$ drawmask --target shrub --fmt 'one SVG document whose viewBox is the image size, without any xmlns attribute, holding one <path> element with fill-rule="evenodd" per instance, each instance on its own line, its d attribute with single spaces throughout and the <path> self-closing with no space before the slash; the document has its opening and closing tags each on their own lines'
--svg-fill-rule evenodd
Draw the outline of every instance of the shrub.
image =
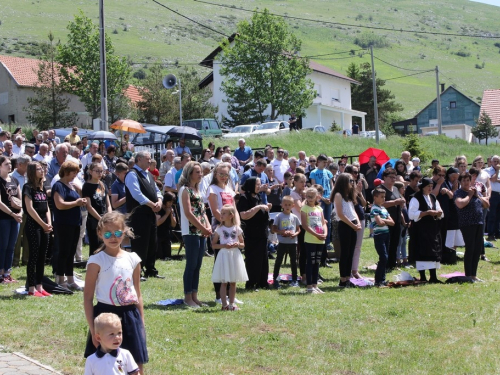
<svg viewBox="0 0 500 375">
<path fill-rule="evenodd" d="M 428 155 L 422 149 L 420 142 L 419 136 L 416 134 L 408 134 L 403 141 L 403 148 L 408 151 L 409 151 L 412 156 L 419 157 L 422 163 L 428 158 Z"/>
<path fill-rule="evenodd" d="M 471 54 L 469 52 L 463 51 L 458 51 L 453 53 L 456 55 L 462 57 L 469 57 Z"/>
<path fill-rule="evenodd" d="M 115 28 L 112 33 L 114 34 L 118 34 L 118 30 Z"/>
<path fill-rule="evenodd" d="M 364 32 L 359 36 L 354 39 L 354 44 L 355 44 L 362 48 L 368 48 L 371 46 L 378 48 L 390 47 L 390 43 L 387 41 L 385 37 L 374 34 L 372 33 Z"/>
</svg>

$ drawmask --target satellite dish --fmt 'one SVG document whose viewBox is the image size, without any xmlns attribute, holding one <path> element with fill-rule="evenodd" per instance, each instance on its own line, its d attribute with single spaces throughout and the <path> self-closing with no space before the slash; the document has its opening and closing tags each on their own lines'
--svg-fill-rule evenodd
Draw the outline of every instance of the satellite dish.
<svg viewBox="0 0 500 375">
<path fill-rule="evenodd" d="M 172 74 L 169 74 L 163 78 L 163 86 L 167 89 L 171 89 L 176 86 L 177 82 L 177 80 L 176 76 Z"/>
</svg>

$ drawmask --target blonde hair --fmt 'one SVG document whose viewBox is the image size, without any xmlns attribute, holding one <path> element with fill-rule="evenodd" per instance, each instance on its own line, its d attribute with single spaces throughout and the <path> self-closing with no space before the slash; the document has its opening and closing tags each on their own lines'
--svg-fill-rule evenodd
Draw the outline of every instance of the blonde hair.
<svg viewBox="0 0 500 375">
<path fill-rule="evenodd" d="M 293 206 L 294 202 L 294 200 L 291 196 L 287 195 L 289 196 L 284 196 L 282 199 L 282 203 L 286 202 L 285 201 L 292 204 Z"/>
<path fill-rule="evenodd" d="M 195 161 L 191 161 L 187 163 L 186 163 L 182 171 L 181 178 L 180 176 L 179 182 L 179 186 L 189 186 L 190 184 L 191 176 L 193 172 L 195 167 L 198 166 L 202 171 L 201 167 L 200 163 L 199 163 Z M 199 183 L 196 183 L 194 187 L 197 191 Z"/>
<path fill-rule="evenodd" d="M 97 231 L 99 235 L 104 231 L 104 227 L 109 224 L 113 223 L 122 228 L 123 234 L 132 239 L 135 237 L 132 229 L 128 226 L 126 222 L 128 217 L 128 214 L 127 216 L 118 211 L 113 211 L 103 215 L 99 221 L 97 227 Z M 97 249 L 94 254 L 100 253 L 98 252 L 102 251 L 105 247 L 104 243 L 102 246 Z"/>
<path fill-rule="evenodd" d="M 121 321 L 118 315 L 117 315 L 113 313 L 101 313 L 101 314 L 97 316 L 94 320 L 94 329 L 95 333 L 99 333 L 107 327 L 120 325 L 121 328 Z"/>
<path fill-rule="evenodd" d="M 315 199 L 318 195 L 318 190 L 314 187 L 310 187 L 305 190 L 305 193 L 306 199 L 308 195 L 310 195 L 314 194 L 315 195 Z M 316 198 L 315 203 L 315 205 L 319 205 L 319 201 L 318 203 Z"/>
<path fill-rule="evenodd" d="M 239 215 L 234 205 L 229 204 L 225 204 L 221 209 L 221 214 L 223 210 L 224 211 L 230 211 L 233 216 L 232 221 L 232 225 L 240 227 L 240 220 Z"/>
</svg>

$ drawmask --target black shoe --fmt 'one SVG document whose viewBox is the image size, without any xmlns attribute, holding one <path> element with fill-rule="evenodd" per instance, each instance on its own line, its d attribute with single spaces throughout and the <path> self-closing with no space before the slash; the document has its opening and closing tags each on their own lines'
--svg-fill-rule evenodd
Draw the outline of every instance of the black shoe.
<svg viewBox="0 0 500 375">
<path fill-rule="evenodd" d="M 437 279 L 431 279 L 433 278 L 429 279 L 428 283 L 431 284 L 443 284 L 445 283 Z"/>
<path fill-rule="evenodd" d="M 325 280 L 324 276 L 323 278 L 319 273 L 318 275 L 318 279 L 324 282 Z"/>
<path fill-rule="evenodd" d="M 492 242 L 496 241 L 496 240 L 495 236 L 490 236 L 490 235 L 487 237 L 487 241 Z"/>
<path fill-rule="evenodd" d="M 205 251 L 205 256 L 208 257 L 212 257 L 215 256 L 207 251 Z"/>
<path fill-rule="evenodd" d="M 269 253 L 268 255 L 268 259 L 274 260 L 275 258 L 273 255 Z"/>
<path fill-rule="evenodd" d="M 490 261 L 485 255 L 481 255 L 481 260 L 488 262 L 490 262 Z"/>
<path fill-rule="evenodd" d="M 323 267 L 327 268 L 331 268 L 333 267 L 326 262 L 323 263 L 321 263 L 320 266 Z"/>
</svg>

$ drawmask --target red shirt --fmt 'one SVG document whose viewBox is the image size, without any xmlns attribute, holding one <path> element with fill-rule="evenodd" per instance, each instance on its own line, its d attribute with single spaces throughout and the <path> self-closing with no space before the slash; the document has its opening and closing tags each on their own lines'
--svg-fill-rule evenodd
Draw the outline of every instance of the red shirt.
<svg viewBox="0 0 500 375">
<path fill-rule="evenodd" d="M 154 177 L 156 181 L 159 177 L 159 170 L 155 168 L 156 169 L 152 170 L 149 168 L 148 169 L 149 171 Z"/>
</svg>

